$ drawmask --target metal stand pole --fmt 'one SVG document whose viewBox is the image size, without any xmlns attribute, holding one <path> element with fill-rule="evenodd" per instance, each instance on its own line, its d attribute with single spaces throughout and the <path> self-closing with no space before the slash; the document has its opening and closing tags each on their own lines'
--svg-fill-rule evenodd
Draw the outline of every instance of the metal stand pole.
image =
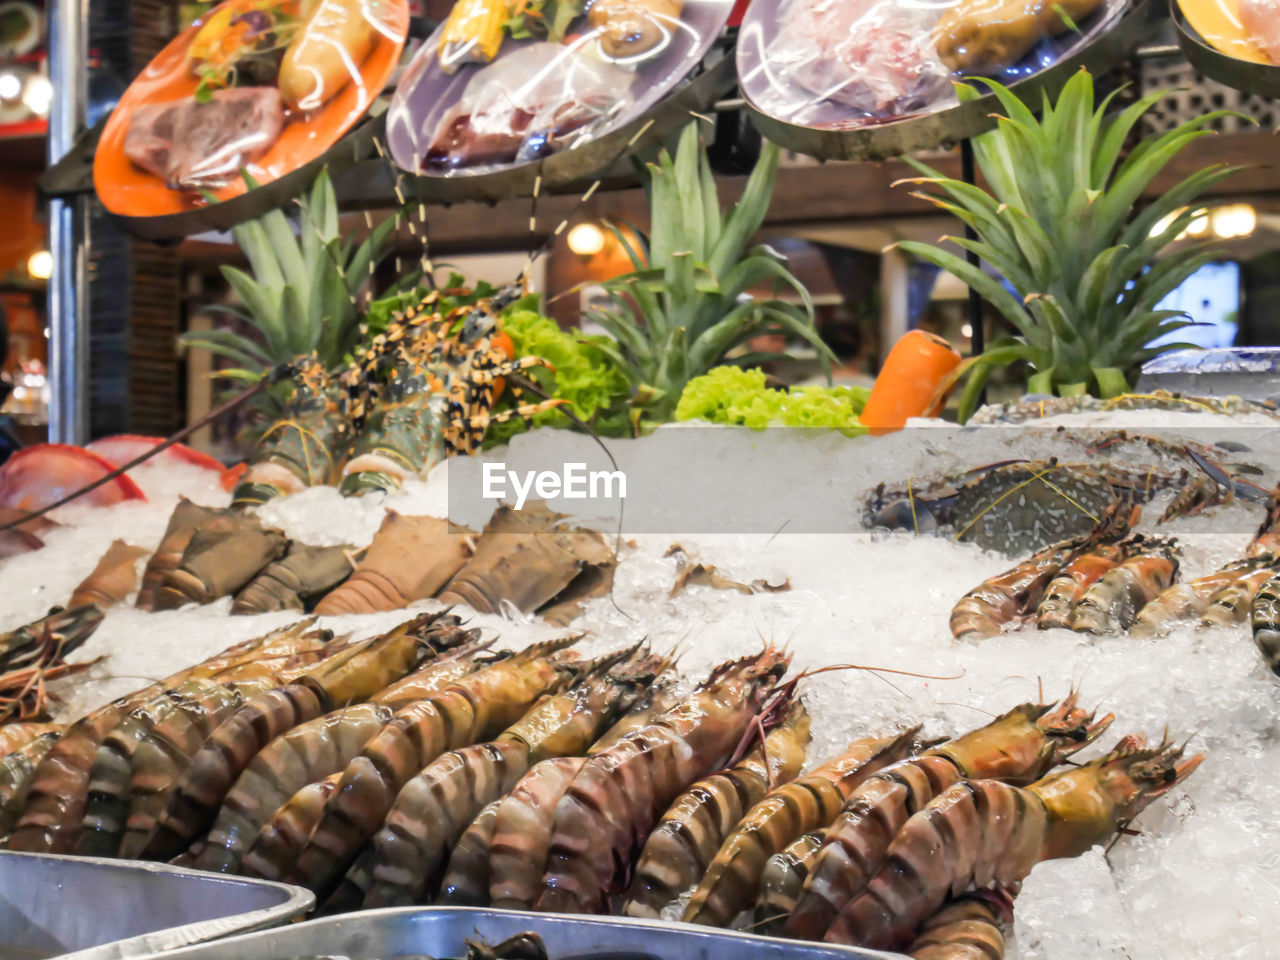
<svg viewBox="0 0 1280 960">
<path fill-rule="evenodd" d="M 53 268 L 48 288 L 50 406 L 48 432 L 50 442 L 81 444 L 87 440 L 87 397 L 88 351 L 86 253 L 88 238 L 87 199 L 55 200 L 49 203 L 49 231 Z M 67 154 L 85 124 L 87 93 L 87 46 L 85 33 L 88 17 L 87 0 L 51 0 L 49 7 L 49 68 L 54 94 L 50 112 L 48 157 L 51 165 Z"/>
<path fill-rule="evenodd" d="M 971 286 L 968 291 L 967 314 L 971 332 L 971 356 L 981 355 L 985 348 L 985 332 L 983 324 L 981 301 L 979 293 Z M 965 183 L 976 185 L 976 175 L 975 162 L 971 140 L 965 139 L 961 144 L 962 178 Z M 979 257 L 971 251 L 965 250 L 966 261 L 974 267 L 980 269 Z M 977 233 L 966 223 L 964 231 L 965 237 L 970 240 L 977 240 Z M 986 404 L 986 392 L 984 388 L 979 400 L 979 405 Z"/>
</svg>

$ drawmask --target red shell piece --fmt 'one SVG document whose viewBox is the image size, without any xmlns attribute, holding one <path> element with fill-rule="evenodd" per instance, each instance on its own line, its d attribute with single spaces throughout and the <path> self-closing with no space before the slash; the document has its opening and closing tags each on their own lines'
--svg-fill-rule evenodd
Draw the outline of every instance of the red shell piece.
<svg viewBox="0 0 1280 960">
<path fill-rule="evenodd" d="M 226 468 L 222 470 L 221 477 L 219 482 L 221 487 L 228 492 L 232 491 L 246 471 L 248 466 L 247 462 L 242 462 Z"/>
<path fill-rule="evenodd" d="M 150 449 L 164 442 L 164 438 L 124 434 L 106 437 L 91 442 L 85 449 L 102 457 L 113 464 L 120 465 L 130 462 Z M 181 444 L 173 444 L 154 459 L 159 462 L 169 458 L 221 473 L 224 466 L 211 456 Z"/>
<path fill-rule="evenodd" d="M 73 493 L 115 469 L 115 465 L 102 457 L 83 448 L 60 444 L 41 444 L 16 451 L 0 469 L 0 506 L 30 511 L 37 510 L 50 505 Z M 128 477 L 122 475 L 84 495 L 78 502 L 98 506 L 109 505 L 130 499 L 146 500 L 142 490 Z"/>
</svg>

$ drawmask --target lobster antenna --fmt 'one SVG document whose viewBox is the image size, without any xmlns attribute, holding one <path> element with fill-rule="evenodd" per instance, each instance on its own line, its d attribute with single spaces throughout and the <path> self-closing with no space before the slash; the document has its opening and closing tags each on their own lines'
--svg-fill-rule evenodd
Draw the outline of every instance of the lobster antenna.
<svg viewBox="0 0 1280 960">
<path fill-rule="evenodd" d="M 541 246 L 531 252 L 517 279 L 517 283 L 523 286 L 527 284 L 530 271 L 537 259 L 547 252 L 571 221 L 601 186 L 602 178 L 594 179 L 568 213 L 548 236 Z M 653 126 L 655 122 L 652 118 L 643 123 L 602 169 L 606 172 L 630 152 L 635 145 Z M 540 192 L 541 184 L 541 172 L 535 180 L 535 192 Z M 531 216 L 530 229 L 533 233 L 536 226 L 535 221 Z"/>
<path fill-rule="evenodd" d="M 378 156 L 387 169 L 397 201 L 403 209 L 410 210 L 406 222 L 411 236 L 418 243 L 420 251 L 420 265 L 424 281 L 434 290 L 434 267 L 429 254 L 429 234 L 426 202 L 417 200 L 417 220 L 422 224 L 422 235 L 419 237 L 418 224 L 414 218 L 411 206 L 407 200 L 403 188 L 404 180 L 402 171 L 392 163 L 381 140 L 375 137 L 373 144 Z"/>
<path fill-rule="evenodd" d="M 255 383 L 194 422 L 171 435 L 163 441 L 126 463 L 116 468 L 94 481 L 52 503 L 0 525 L 0 532 L 6 531 L 45 514 L 72 501 L 113 480 L 186 438 L 212 421 L 238 407 L 267 387 L 291 375 L 293 368 L 291 364 L 280 364 Z"/>
</svg>

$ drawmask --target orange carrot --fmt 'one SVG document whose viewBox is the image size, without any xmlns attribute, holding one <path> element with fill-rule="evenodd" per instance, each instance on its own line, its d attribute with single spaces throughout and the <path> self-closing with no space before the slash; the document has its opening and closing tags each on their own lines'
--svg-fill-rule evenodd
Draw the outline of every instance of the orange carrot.
<svg viewBox="0 0 1280 960">
<path fill-rule="evenodd" d="M 902 428 L 909 417 L 937 416 L 945 401 L 945 392 L 939 391 L 939 386 L 962 361 L 961 355 L 944 339 L 921 330 L 912 330 L 901 337 L 890 352 L 874 385 L 859 420 L 874 433 L 884 433 Z"/>
</svg>

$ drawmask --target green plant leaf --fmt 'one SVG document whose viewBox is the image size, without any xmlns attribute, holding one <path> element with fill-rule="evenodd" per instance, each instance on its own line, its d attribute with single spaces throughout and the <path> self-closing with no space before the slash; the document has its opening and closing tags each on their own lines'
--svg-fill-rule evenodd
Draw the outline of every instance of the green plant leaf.
<svg viewBox="0 0 1280 960">
<path fill-rule="evenodd" d="M 680 205 L 681 217 L 681 250 L 690 250 L 694 261 L 703 262 L 707 258 L 705 209 L 702 195 L 703 185 L 699 163 L 703 154 L 700 143 L 697 121 L 687 125 L 682 132 L 676 154 L 674 169 L 676 193 Z"/>
<path fill-rule="evenodd" d="M 251 339 L 231 331 L 219 330 L 202 330 L 183 333 L 178 338 L 179 343 L 189 348 L 201 348 L 236 361 L 246 367 L 260 366 L 265 368 L 273 365 L 271 358 L 255 343 Z"/>
<path fill-rule="evenodd" d="M 603 221 L 604 226 L 614 237 L 623 249 L 632 265 L 634 271 L 643 271 L 648 269 L 647 255 L 637 248 L 623 231 L 610 221 Z"/>
<path fill-rule="evenodd" d="M 223 265 L 221 272 L 248 311 L 255 328 L 262 333 L 267 344 L 267 352 L 274 358 L 286 358 L 288 354 L 288 338 L 280 320 L 279 292 L 269 292 L 238 268 Z"/>
<path fill-rule="evenodd" d="M 765 141 L 758 161 L 748 179 L 742 196 L 727 217 L 720 237 L 707 258 L 707 265 L 713 275 L 719 279 L 739 260 L 747 244 L 763 224 L 772 194 L 780 157 L 780 147 L 769 141 Z"/>
<path fill-rule="evenodd" d="M 1047 347 L 1047 334 L 1036 323 L 1014 296 L 997 280 L 955 255 L 930 245 L 914 241 L 903 241 L 898 244 L 899 249 L 947 270 L 976 290 L 1005 316 L 1034 347 Z"/>
</svg>

